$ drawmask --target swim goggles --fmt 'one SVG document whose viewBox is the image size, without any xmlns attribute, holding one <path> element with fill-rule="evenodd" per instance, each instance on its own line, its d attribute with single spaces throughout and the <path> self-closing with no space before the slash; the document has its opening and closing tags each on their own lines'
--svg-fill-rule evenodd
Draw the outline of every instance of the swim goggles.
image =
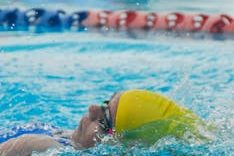
<svg viewBox="0 0 234 156">
<path fill-rule="evenodd" d="M 104 106 L 101 106 L 102 111 L 104 115 L 102 120 L 101 118 L 99 121 L 99 125 L 105 133 L 110 134 L 112 135 L 113 133 L 113 126 L 111 117 L 110 112 L 107 105 L 102 105 Z M 110 102 L 108 101 L 103 102 L 106 104 L 107 104 Z"/>
</svg>

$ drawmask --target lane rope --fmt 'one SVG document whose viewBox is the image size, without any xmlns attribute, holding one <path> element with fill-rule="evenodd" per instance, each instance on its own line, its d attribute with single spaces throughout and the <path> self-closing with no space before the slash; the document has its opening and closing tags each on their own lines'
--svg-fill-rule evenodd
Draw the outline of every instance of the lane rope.
<svg viewBox="0 0 234 156">
<path fill-rule="evenodd" d="M 68 14 L 62 10 L 48 10 L 41 8 L 33 8 L 28 10 L 22 11 L 18 9 L 0 9 L 0 31 L 22 30 L 26 31 L 31 30 L 38 32 L 51 31 L 63 31 L 70 30 L 77 31 L 92 27 L 109 29 L 124 30 L 139 29 L 148 31 L 149 30 L 160 30 L 178 32 L 197 32 L 220 33 L 234 33 L 234 16 L 229 15 L 225 14 L 211 15 L 205 14 L 194 14 L 175 12 L 169 13 L 151 12 L 129 11 L 110 11 L 100 10 L 82 11 L 78 11 Z"/>
</svg>

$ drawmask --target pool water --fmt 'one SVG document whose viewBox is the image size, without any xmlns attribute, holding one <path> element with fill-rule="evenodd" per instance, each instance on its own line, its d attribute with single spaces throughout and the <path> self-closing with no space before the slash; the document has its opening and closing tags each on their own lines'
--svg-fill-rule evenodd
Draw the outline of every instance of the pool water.
<svg viewBox="0 0 234 156">
<path fill-rule="evenodd" d="M 124 90 L 137 88 L 146 89 L 165 94 L 195 112 L 208 122 L 215 124 L 219 129 L 213 141 L 205 145 L 185 144 L 173 138 L 164 138 L 148 149 L 137 147 L 126 149 L 120 145 L 112 146 L 101 144 L 86 151 L 74 151 L 66 148 L 60 155 L 68 155 L 74 152 L 78 154 L 84 153 L 88 155 L 105 153 L 110 154 L 114 152 L 117 154 L 129 152 L 135 155 L 147 154 L 174 153 L 180 154 L 211 155 L 231 155 L 234 150 L 234 119 L 233 105 L 234 97 L 234 54 L 233 41 L 197 40 L 190 40 L 181 38 L 159 37 L 154 37 L 142 39 L 134 39 L 115 34 L 109 34 L 105 36 L 99 33 L 91 33 L 85 32 L 81 33 L 35 34 L 8 32 L 10 33 L 2 33 L 0 47 L 0 130 L 1 134 L 7 133 L 14 127 L 18 125 L 28 128 L 36 123 L 44 123 L 42 130 L 52 126 L 64 129 L 74 129 L 82 115 L 86 113 L 88 106 L 92 104 L 100 104 L 111 96 L 114 92 Z"/>
<path fill-rule="evenodd" d="M 129 149 L 118 143 L 113 145 L 103 144 L 98 144 L 94 147 L 86 150 L 76 151 L 70 148 L 61 149 L 59 155 L 183 155 L 233 155 L 234 151 L 234 50 L 234 40 L 192 39 L 193 38 L 173 37 L 155 33 L 129 37 L 126 33 L 111 32 L 107 33 L 93 31 L 75 33 L 73 32 L 36 34 L 27 32 L 0 32 L 0 141 L 4 139 L 4 135 L 17 133 L 17 129 L 31 130 L 38 126 L 41 130 L 56 129 L 74 129 L 91 104 L 100 104 L 115 92 L 130 89 L 145 89 L 161 93 L 170 97 L 182 105 L 192 110 L 207 122 L 211 123 L 217 127 L 213 140 L 205 144 L 189 144 L 171 137 L 163 138 L 150 147 L 144 147 L 137 145 Z M 218 0 L 211 4 L 206 1 L 200 10 L 212 13 L 218 13 L 222 11 L 232 12 L 230 1 L 225 0 L 220 10 L 214 7 Z M 173 3 L 174 8 L 169 6 L 164 9 L 188 11 L 192 7 L 191 11 L 199 11 L 199 5 L 202 1 L 198 1 L 192 6 L 185 2 L 180 8 L 178 3 Z M 143 0 L 138 4 L 129 2 L 132 8 L 152 10 L 156 4 L 149 0 L 147 4 Z M 114 9 L 106 2 L 102 1 L 94 3 L 87 1 L 86 8 L 106 8 Z M 27 4 L 28 0 L 14 2 L 19 7 L 30 7 L 35 4 Z M 115 9 L 122 9 L 126 6 L 120 1 Z M 42 155 L 48 155 L 54 153 L 53 148 Z M 2 5 L 9 6 L 8 2 L 2 1 Z M 41 6 L 50 8 L 50 4 L 45 5 Z M 157 2 L 162 6 L 166 4 Z"/>
</svg>

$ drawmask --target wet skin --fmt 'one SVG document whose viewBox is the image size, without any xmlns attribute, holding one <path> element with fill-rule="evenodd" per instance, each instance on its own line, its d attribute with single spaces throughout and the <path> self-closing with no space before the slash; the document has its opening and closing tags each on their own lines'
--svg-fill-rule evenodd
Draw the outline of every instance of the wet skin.
<svg viewBox="0 0 234 156">
<path fill-rule="evenodd" d="M 101 140 L 97 137 L 97 133 L 102 134 L 105 132 L 100 128 L 99 124 L 99 120 L 102 119 L 103 119 L 104 115 L 100 106 L 96 105 L 92 105 L 89 107 L 89 111 L 80 121 L 80 123 L 78 127 L 74 132 L 72 135 L 72 139 L 73 145 L 76 149 L 86 148 L 94 146 L 95 142 Z M 109 110 L 113 125 L 113 128 L 115 123 L 115 118 L 118 105 L 119 98 L 121 94 L 122 93 L 118 93 L 113 96 L 112 97 L 107 106 Z"/>
<path fill-rule="evenodd" d="M 66 132 L 62 135 L 71 139 L 71 143 L 72 145 L 75 149 L 79 149 L 86 148 L 94 146 L 96 142 L 101 140 L 96 136 L 99 134 L 104 134 L 104 132 L 100 126 L 99 125 L 99 120 L 104 118 L 104 114 L 99 105 L 91 105 L 88 112 L 80 121 L 80 123 L 78 127 L 74 131 L 70 132 Z M 48 136 L 42 135 L 24 135 L 17 138 L 11 139 L 6 142 L 2 144 L 0 144 L 0 155 L 11 156 L 17 155 L 21 156 L 30 155 L 33 151 L 42 152 L 46 151 L 47 149 L 52 147 L 57 148 L 62 147 L 62 145 L 57 142 L 54 138 Z M 117 93 L 112 96 L 107 106 L 112 120 L 113 126 L 114 127 L 115 122 L 115 118 L 118 105 L 119 98 L 122 93 Z"/>
</svg>

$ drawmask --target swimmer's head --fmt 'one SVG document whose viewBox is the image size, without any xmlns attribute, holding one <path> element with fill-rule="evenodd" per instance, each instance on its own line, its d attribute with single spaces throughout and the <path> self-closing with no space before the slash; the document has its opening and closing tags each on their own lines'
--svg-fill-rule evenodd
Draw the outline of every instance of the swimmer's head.
<svg viewBox="0 0 234 156">
<path fill-rule="evenodd" d="M 144 90 L 130 90 L 122 93 L 119 99 L 118 104 L 118 108 L 116 114 L 115 125 L 115 129 L 117 133 L 120 133 L 124 131 L 134 129 L 143 125 L 150 122 L 165 118 L 172 115 L 182 115 L 184 112 L 184 108 L 181 107 L 171 100 L 159 94 L 152 92 Z"/>
<path fill-rule="evenodd" d="M 163 96 L 152 92 L 141 90 L 128 90 L 130 91 L 121 92 L 114 94 L 108 102 L 106 109 L 103 112 L 103 108 L 101 106 L 95 105 L 90 106 L 88 114 L 84 116 L 81 120 L 78 128 L 74 133 L 72 137 L 73 142 L 75 143 L 75 147 L 80 148 L 85 148 L 89 147 L 94 146 L 95 142 L 101 140 L 98 137 L 99 134 L 107 134 L 109 133 L 108 129 L 113 128 L 116 130 L 116 133 L 121 133 L 124 131 L 130 130 L 138 127 L 144 124 L 161 118 L 166 117 L 172 114 L 176 114 L 179 115 L 183 113 L 182 108 L 178 107 L 174 107 L 175 103 Z M 100 123 L 100 121 L 103 121 L 106 120 L 105 124 Z M 111 122 L 111 126 L 107 125 Z"/>
</svg>

